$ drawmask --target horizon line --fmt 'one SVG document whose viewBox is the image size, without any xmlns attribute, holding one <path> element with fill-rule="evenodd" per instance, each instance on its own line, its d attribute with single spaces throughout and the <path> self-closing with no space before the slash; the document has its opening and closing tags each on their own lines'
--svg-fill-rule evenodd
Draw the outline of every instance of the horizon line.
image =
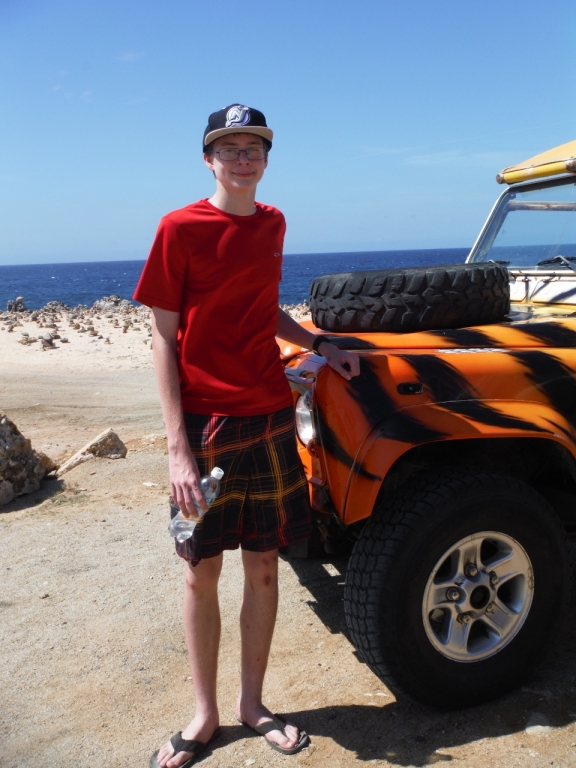
<svg viewBox="0 0 576 768">
<path fill-rule="evenodd" d="M 351 255 L 381 253 L 412 252 L 447 251 L 452 250 L 470 250 L 472 246 L 457 246 L 418 248 L 390 248 L 384 249 L 355 251 L 351 250 L 333 251 L 318 251 L 312 252 L 306 251 L 298 252 L 284 253 L 282 257 L 299 256 L 315 256 L 338 255 L 350 254 Z M 146 262 L 147 258 L 125 258 L 123 259 L 92 259 L 76 261 L 64 261 L 58 262 L 36 261 L 13 263 L 0 263 L 0 268 L 5 267 L 32 266 L 57 266 L 87 264 L 123 263 L 130 262 Z"/>
</svg>

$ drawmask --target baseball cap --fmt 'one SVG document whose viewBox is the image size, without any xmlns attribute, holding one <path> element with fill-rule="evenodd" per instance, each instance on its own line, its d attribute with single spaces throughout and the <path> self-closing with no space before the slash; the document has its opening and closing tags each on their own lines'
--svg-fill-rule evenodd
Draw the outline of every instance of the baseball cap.
<svg viewBox="0 0 576 768">
<path fill-rule="evenodd" d="M 208 119 L 208 124 L 203 135 L 203 149 L 205 150 L 209 144 L 222 136 L 232 133 L 250 133 L 263 137 L 272 144 L 273 132 L 267 125 L 264 114 L 258 110 L 241 104 L 233 104 L 211 114 Z"/>
</svg>

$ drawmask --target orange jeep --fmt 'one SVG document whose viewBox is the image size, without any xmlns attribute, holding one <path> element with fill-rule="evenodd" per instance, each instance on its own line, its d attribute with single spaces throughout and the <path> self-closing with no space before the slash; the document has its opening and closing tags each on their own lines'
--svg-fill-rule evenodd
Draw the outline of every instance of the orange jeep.
<svg viewBox="0 0 576 768">
<path fill-rule="evenodd" d="M 314 323 L 342 348 L 358 350 L 362 374 L 348 382 L 327 367 L 323 358 L 280 342 L 295 402 L 300 455 L 308 477 L 316 530 L 329 553 L 353 543 L 346 580 L 344 607 L 350 637 L 362 659 L 393 689 L 435 707 L 454 708 L 481 703 L 511 689 L 532 671 L 554 638 L 570 594 L 571 574 L 568 539 L 576 537 L 576 176 L 576 140 L 501 173 L 497 180 L 511 184 L 497 202 L 464 265 L 326 275 L 312 281 L 310 304 Z"/>
</svg>

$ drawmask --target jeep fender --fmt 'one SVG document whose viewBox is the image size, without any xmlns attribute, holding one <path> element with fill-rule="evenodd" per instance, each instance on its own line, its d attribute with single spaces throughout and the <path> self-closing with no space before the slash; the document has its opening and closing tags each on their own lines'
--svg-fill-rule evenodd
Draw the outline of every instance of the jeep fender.
<svg viewBox="0 0 576 768">
<path fill-rule="evenodd" d="M 537 438 L 550 440 L 564 447 L 576 462 L 576 429 L 551 407 L 541 402 L 493 401 L 458 401 L 439 404 L 425 404 L 403 409 L 381 421 L 368 435 L 357 452 L 348 480 L 342 506 L 342 518 L 346 524 L 354 523 L 371 515 L 382 484 L 391 468 L 398 459 L 416 446 L 438 442 L 484 438 Z M 409 415 L 414 422 L 419 423 L 443 435 L 435 440 L 415 442 L 407 435 L 403 435 L 398 421 Z"/>
</svg>

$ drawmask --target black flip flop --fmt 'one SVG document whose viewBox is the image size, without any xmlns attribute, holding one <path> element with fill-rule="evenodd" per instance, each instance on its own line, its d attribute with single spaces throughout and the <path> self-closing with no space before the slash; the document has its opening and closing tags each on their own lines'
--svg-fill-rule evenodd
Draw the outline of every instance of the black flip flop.
<svg viewBox="0 0 576 768">
<path fill-rule="evenodd" d="M 282 748 L 277 744 L 265 738 L 266 734 L 274 730 L 280 730 L 286 737 L 285 728 L 288 722 L 280 715 L 274 714 L 273 719 L 256 726 L 252 726 L 242 720 L 239 721 L 246 727 L 260 735 L 264 736 L 266 743 L 273 749 L 283 754 L 288 755 L 295 754 L 309 745 L 310 740 L 306 732 L 301 730 L 299 731 L 300 735 L 299 739 L 295 746 L 291 748 Z"/>
<path fill-rule="evenodd" d="M 214 732 L 211 737 L 206 743 L 195 740 L 186 740 L 182 738 L 182 733 L 178 732 L 171 737 L 170 742 L 175 750 L 174 755 L 180 752 L 194 752 L 193 756 L 179 766 L 179 768 L 189 768 L 198 758 L 208 746 L 222 735 L 222 731 L 219 726 Z M 151 758 L 149 764 L 149 768 L 161 768 L 157 760 L 158 750 Z"/>
</svg>

